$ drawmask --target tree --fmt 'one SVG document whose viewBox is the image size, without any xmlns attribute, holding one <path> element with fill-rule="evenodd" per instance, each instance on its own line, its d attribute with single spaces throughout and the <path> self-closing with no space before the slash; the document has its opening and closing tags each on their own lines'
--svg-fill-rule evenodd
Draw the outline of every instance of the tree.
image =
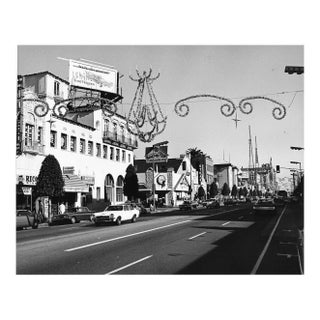
<svg viewBox="0 0 320 320">
<path fill-rule="evenodd" d="M 138 193 L 139 187 L 138 180 L 134 166 L 131 164 L 127 167 L 126 171 L 126 175 L 124 179 L 124 184 L 123 189 L 124 195 L 128 197 L 129 200 L 133 200 L 138 197 Z"/>
<path fill-rule="evenodd" d="M 222 192 L 221 192 L 223 196 L 228 196 L 230 193 L 230 189 L 227 183 L 224 183 L 222 190 Z"/>
<path fill-rule="evenodd" d="M 199 199 L 203 199 L 205 196 L 205 191 L 203 187 L 201 185 L 198 189 L 198 197 Z"/>
<path fill-rule="evenodd" d="M 60 165 L 57 159 L 52 155 L 48 155 L 43 161 L 41 167 L 38 177 L 36 185 L 36 192 L 37 196 L 48 196 L 54 201 L 58 200 L 59 198 L 63 196 L 64 190 L 63 192 L 64 182 Z"/>
<path fill-rule="evenodd" d="M 203 159 L 205 156 L 205 154 L 199 149 L 195 147 L 196 148 L 189 148 L 187 151 L 188 154 L 190 154 L 190 158 L 192 166 L 198 171 L 199 182 L 201 183 L 201 166 L 199 166 L 203 163 Z"/>
<path fill-rule="evenodd" d="M 236 197 L 238 192 L 236 185 L 233 185 L 231 193 L 232 197 Z"/>
<path fill-rule="evenodd" d="M 218 194 L 218 190 L 217 186 L 215 182 L 213 182 L 210 186 L 210 191 L 209 189 L 210 197 L 213 198 Z"/>
</svg>

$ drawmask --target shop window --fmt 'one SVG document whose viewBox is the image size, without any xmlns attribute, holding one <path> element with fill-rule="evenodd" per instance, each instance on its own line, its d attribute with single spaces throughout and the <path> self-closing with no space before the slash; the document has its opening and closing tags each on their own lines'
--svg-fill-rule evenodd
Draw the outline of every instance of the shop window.
<svg viewBox="0 0 320 320">
<path fill-rule="evenodd" d="M 97 143 L 96 144 L 96 155 L 97 157 L 101 157 L 101 144 Z"/>
<path fill-rule="evenodd" d="M 72 152 L 76 152 L 76 137 L 72 136 L 71 135 L 70 142 L 70 149 Z"/>
<path fill-rule="evenodd" d="M 34 127 L 35 126 L 26 123 L 25 126 L 25 146 L 31 146 L 33 145 Z"/>
<path fill-rule="evenodd" d="M 85 146 L 85 139 L 80 139 L 80 153 L 85 154 L 86 147 Z"/>
<path fill-rule="evenodd" d="M 61 149 L 66 150 L 67 148 L 67 135 L 62 133 L 61 136 Z"/>
<path fill-rule="evenodd" d="M 108 153 L 108 147 L 105 145 L 103 145 L 103 158 L 106 159 L 107 159 Z"/>
<path fill-rule="evenodd" d="M 116 149 L 116 161 L 120 161 L 120 150 L 118 149 Z"/>
<path fill-rule="evenodd" d="M 42 127 L 38 127 L 38 133 L 37 140 L 39 144 L 42 144 L 43 138 L 43 129 Z"/>
<path fill-rule="evenodd" d="M 114 148 L 112 147 L 110 147 L 110 160 L 114 160 Z"/>
<path fill-rule="evenodd" d="M 55 131 L 51 131 L 50 134 L 50 147 L 52 147 L 56 148 L 57 144 L 56 145 L 57 139 L 57 132 Z"/>
</svg>

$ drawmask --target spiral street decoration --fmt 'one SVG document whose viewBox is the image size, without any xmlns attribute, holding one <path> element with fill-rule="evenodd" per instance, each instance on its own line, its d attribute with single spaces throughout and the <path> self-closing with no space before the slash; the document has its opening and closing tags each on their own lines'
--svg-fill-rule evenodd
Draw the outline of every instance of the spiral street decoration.
<svg viewBox="0 0 320 320">
<path fill-rule="evenodd" d="M 75 111 L 78 107 L 90 105 L 91 108 L 101 108 L 105 115 L 112 115 L 117 112 L 117 107 L 115 102 L 111 100 L 105 98 L 91 97 L 76 97 L 63 100 L 55 103 L 52 110 L 49 105 L 46 101 L 34 98 L 20 98 L 19 100 L 22 102 L 33 102 L 36 104 L 34 108 L 34 113 L 39 117 L 43 117 L 47 115 L 50 110 L 54 116 L 60 117 L 64 117 L 70 112 Z"/>
<path fill-rule="evenodd" d="M 162 133 L 165 129 L 167 121 L 167 117 L 163 115 L 162 111 L 153 90 L 152 83 L 159 78 L 160 74 L 151 78 L 152 70 L 150 67 L 148 74 L 145 70 L 142 75 L 136 70 L 138 78 L 136 79 L 129 75 L 131 80 L 138 82 L 138 86 L 135 93 L 127 118 L 127 130 L 132 134 L 137 135 L 140 141 L 145 142 L 151 142 L 158 135 Z M 150 103 L 142 103 L 144 96 L 146 99 L 146 95 Z M 128 124 L 133 122 L 134 126 L 134 129 Z M 147 90 L 147 94 L 145 94 L 145 89 Z"/>
<path fill-rule="evenodd" d="M 254 96 L 243 98 L 239 103 L 237 107 L 232 100 L 222 97 L 216 95 L 206 94 L 201 94 L 199 95 L 195 95 L 179 100 L 175 105 L 175 111 L 178 116 L 183 117 L 187 116 L 189 112 L 190 108 L 185 102 L 191 100 L 199 98 L 213 98 L 219 100 L 226 101 L 220 108 L 221 113 L 225 116 L 229 117 L 235 113 L 236 109 L 240 109 L 241 112 L 245 114 L 249 114 L 253 111 L 253 107 L 250 101 L 253 100 L 265 100 L 273 103 L 277 105 L 272 111 L 272 114 L 275 119 L 279 120 L 283 119 L 286 115 L 286 107 L 281 103 L 273 99 L 267 97 L 261 96 Z"/>
</svg>

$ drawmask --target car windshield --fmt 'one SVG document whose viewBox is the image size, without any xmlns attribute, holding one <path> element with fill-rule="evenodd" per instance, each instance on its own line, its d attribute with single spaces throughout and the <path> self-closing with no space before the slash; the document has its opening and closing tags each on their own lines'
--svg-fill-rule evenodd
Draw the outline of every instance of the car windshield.
<svg viewBox="0 0 320 320">
<path fill-rule="evenodd" d="M 123 210 L 123 206 L 119 205 L 112 205 L 114 206 L 110 206 L 106 208 L 106 211 L 121 211 Z"/>
</svg>

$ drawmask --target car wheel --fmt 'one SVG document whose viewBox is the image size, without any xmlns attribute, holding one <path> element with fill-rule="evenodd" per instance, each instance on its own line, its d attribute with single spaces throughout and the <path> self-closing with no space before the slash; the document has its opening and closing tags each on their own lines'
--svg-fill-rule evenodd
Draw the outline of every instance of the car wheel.
<svg viewBox="0 0 320 320">
<path fill-rule="evenodd" d="M 131 220 L 132 223 L 134 223 L 138 220 L 137 219 L 136 215 L 134 215 Z"/>
<path fill-rule="evenodd" d="M 71 223 L 74 224 L 77 222 L 76 218 L 74 217 L 71 218 Z"/>
<path fill-rule="evenodd" d="M 118 217 L 115 222 L 117 226 L 118 224 L 118 226 L 121 225 L 121 217 Z"/>
<path fill-rule="evenodd" d="M 39 224 L 37 223 L 39 222 L 35 222 L 32 227 L 32 229 L 37 229 Z"/>
</svg>

